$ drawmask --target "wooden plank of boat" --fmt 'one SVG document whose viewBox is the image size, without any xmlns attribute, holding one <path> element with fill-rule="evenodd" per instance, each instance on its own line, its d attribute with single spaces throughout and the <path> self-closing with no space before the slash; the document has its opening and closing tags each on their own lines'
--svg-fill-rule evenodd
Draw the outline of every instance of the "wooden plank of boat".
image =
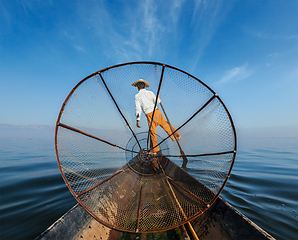
<svg viewBox="0 0 298 240">
<path fill-rule="evenodd" d="M 219 197 L 213 205 L 203 214 L 191 222 L 197 234 L 201 240 L 226 240 L 247 239 L 245 240 L 268 239 L 272 240 L 276 238 L 274 238 L 264 230 L 258 226 L 248 218 L 237 210 L 232 206 L 228 203 Z"/>
<path fill-rule="evenodd" d="M 229 204 L 220 198 L 218 198 L 214 204 L 203 214 L 191 222 L 200 240 L 223 240 L 246 239 L 246 240 L 267 239 L 273 240 L 274 238 Z M 99 239 L 103 240 L 116 239 L 121 239 L 126 234 L 138 236 L 142 239 L 147 239 L 150 233 L 145 234 L 127 233 L 114 230 L 107 227 L 97 221 L 78 204 L 77 204 L 40 235 L 36 240 L 61 239 L 70 239 L 74 240 L 83 239 Z M 162 233 L 166 238 L 173 239 L 183 239 L 182 234 L 179 228 Z"/>
</svg>

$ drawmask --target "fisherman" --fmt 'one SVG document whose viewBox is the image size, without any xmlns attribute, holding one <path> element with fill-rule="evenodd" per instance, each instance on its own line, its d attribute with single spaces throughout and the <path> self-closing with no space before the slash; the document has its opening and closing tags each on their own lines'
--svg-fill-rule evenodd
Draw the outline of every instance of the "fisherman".
<svg viewBox="0 0 298 240">
<path fill-rule="evenodd" d="M 143 111 L 147 118 L 149 129 L 150 127 L 150 147 L 153 155 L 159 154 L 161 153 L 158 145 L 157 138 L 156 127 L 161 126 L 167 133 L 174 142 L 175 140 L 173 133 L 176 129 L 166 121 L 157 107 L 155 109 L 153 122 L 151 123 L 156 97 L 154 93 L 145 89 L 149 87 L 149 83 L 143 79 L 139 79 L 132 84 L 132 86 L 137 87 L 139 92 L 135 96 L 136 120 L 136 124 L 139 129 L 140 127 L 141 109 Z M 175 134 L 179 142 L 181 140 L 181 136 L 178 130 Z M 157 104 L 162 103 L 158 95 Z"/>
</svg>

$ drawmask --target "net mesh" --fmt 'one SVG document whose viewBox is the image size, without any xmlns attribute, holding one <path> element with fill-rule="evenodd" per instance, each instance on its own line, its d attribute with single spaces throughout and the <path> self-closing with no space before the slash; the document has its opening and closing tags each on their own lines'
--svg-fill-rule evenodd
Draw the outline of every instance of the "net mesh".
<svg viewBox="0 0 298 240">
<path fill-rule="evenodd" d="M 220 98 L 205 84 L 191 75 L 170 66 L 149 62 L 137 62 L 114 66 L 92 74 L 78 83 L 70 93 L 63 104 L 57 121 L 55 145 L 58 164 L 62 175 L 71 192 L 80 204 L 101 223 L 118 230 L 132 232 L 141 232 L 162 231 L 179 226 L 200 215 L 211 206 L 222 190 L 228 178 L 234 162 L 236 153 L 236 135 L 232 119 Z M 180 134 L 182 138 L 179 142 L 171 140 L 166 132 L 157 126 L 157 140 L 162 153 L 153 157 L 150 153 L 148 125 L 145 115 L 141 116 L 140 129 L 136 127 L 135 108 L 134 97 L 138 90 L 130 84 L 139 79 L 144 79 L 150 83 L 149 90 L 159 94 L 162 104 L 156 106 Z"/>
</svg>

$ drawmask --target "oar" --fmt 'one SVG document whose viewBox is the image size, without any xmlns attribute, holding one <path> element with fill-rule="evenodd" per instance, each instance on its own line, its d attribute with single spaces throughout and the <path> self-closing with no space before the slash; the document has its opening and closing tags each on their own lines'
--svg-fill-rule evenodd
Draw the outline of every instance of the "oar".
<svg viewBox="0 0 298 240">
<path fill-rule="evenodd" d="M 165 177 L 165 179 L 175 200 L 181 212 L 185 219 L 187 219 L 187 216 L 184 211 L 180 203 L 177 198 L 175 193 L 169 182 L 168 177 L 165 173 L 164 170 L 160 164 L 160 162 L 158 162 L 159 167 L 162 171 Z M 182 226 L 187 226 L 187 233 L 191 235 L 192 236 L 191 239 L 194 240 L 199 240 L 198 236 L 197 235 L 190 222 L 189 221 L 184 225 Z"/>
<path fill-rule="evenodd" d="M 173 135 L 174 137 L 180 150 L 180 153 L 183 159 L 183 161 L 182 168 L 186 168 L 186 166 L 188 162 L 188 160 L 186 156 L 185 155 L 184 151 L 183 151 L 179 142 L 174 133 Z M 170 126 L 172 133 L 174 132 L 172 128 L 172 126 L 163 107 L 163 106 L 160 102 L 160 105 L 167 120 Z"/>
</svg>

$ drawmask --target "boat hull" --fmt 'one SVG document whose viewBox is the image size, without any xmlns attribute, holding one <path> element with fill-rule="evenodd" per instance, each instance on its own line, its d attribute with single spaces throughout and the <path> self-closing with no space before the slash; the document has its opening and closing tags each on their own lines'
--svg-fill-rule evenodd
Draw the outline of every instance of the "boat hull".
<svg viewBox="0 0 298 240">
<path fill-rule="evenodd" d="M 229 240 L 244 239 L 249 240 L 264 239 L 274 239 L 274 238 L 229 204 L 219 197 L 214 204 L 203 214 L 197 218 L 190 222 L 200 240 Z M 36 240 L 61 239 L 73 240 L 82 239 L 99 239 L 103 240 L 116 239 L 122 239 L 125 234 L 128 234 L 138 236 L 142 239 L 147 239 L 148 236 L 155 233 L 138 234 L 136 233 L 128 233 L 117 231 L 105 226 L 97 221 L 78 204 L 77 204 L 40 235 Z M 184 239 L 183 235 L 183 231 L 180 231 L 180 227 L 160 234 L 166 238 L 175 239 Z"/>
</svg>

